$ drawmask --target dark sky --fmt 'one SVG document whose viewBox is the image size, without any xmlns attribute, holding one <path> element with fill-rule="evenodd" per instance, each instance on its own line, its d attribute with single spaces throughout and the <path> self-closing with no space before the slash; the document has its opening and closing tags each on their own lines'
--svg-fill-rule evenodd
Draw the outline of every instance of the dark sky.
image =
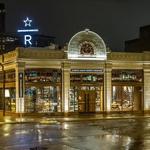
<svg viewBox="0 0 150 150">
<path fill-rule="evenodd" d="M 76 33 L 86 28 L 88 28 L 98 33 L 104 40 L 107 46 L 116 51 L 119 50 L 123 50 L 124 45 L 124 41 L 130 39 L 137 38 L 139 33 L 139 26 L 150 25 L 150 0 L 0 0 L 0 2 L 5 2 L 7 11 L 6 20 L 6 28 L 7 32 L 16 32 L 17 29 L 22 22 L 23 19 L 27 16 L 31 17 L 36 27 L 40 28 L 40 33 L 48 35 L 56 36 L 57 43 L 61 44 L 69 42 L 70 38 Z"/>
</svg>

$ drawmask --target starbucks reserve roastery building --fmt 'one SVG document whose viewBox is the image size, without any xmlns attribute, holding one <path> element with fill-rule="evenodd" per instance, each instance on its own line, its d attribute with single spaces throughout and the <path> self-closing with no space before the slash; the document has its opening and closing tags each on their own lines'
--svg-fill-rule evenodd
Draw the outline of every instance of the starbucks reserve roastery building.
<svg viewBox="0 0 150 150">
<path fill-rule="evenodd" d="M 4 54 L 5 82 L 5 107 L 6 111 L 27 113 L 34 112 L 40 113 L 69 112 L 76 112 L 83 113 L 96 112 L 94 113 L 102 112 L 129 111 L 127 112 L 142 111 L 150 111 L 150 52 L 135 53 L 119 52 L 108 52 L 105 44 L 102 38 L 96 33 L 89 30 L 85 30 L 80 32 L 79 32 L 72 37 L 67 46 L 60 50 L 54 47 L 42 48 L 17 48 L 13 51 Z M 1 71 L 0 78 L 0 93 L 2 98 L 3 76 Z M 3 101 L 0 101 L 0 107 L 3 111 Z M 2 55 L 0 58 L 2 62 Z"/>
</svg>

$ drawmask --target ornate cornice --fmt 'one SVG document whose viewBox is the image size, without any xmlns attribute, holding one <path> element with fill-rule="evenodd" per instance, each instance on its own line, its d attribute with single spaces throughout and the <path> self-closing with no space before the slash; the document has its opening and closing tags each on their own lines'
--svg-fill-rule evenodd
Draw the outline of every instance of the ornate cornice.
<svg viewBox="0 0 150 150">
<path fill-rule="evenodd" d="M 53 50 L 42 48 L 21 48 L 18 50 L 19 56 L 18 54 L 18 58 L 22 58 L 35 59 L 64 59 L 65 57 L 64 51 L 58 50 Z"/>
<path fill-rule="evenodd" d="M 27 60 L 27 59 L 30 60 L 59 60 L 61 61 L 66 60 L 72 63 L 77 62 L 72 60 L 67 60 L 66 52 L 63 50 L 52 50 L 44 48 L 16 48 L 16 50 L 9 52 L 5 54 L 4 55 L 4 59 L 5 63 L 14 62 L 15 62 L 20 59 L 23 61 L 24 59 Z M 115 64 L 116 60 L 118 62 L 131 62 L 129 61 L 137 62 L 150 63 L 150 52 L 136 53 L 117 52 L 112 52 L 107 54 L 107 62 L 109 61 L 113 63 L 114 62 Z M 103 61 L 97 61 L 97 63 L 103 63 Z M 0 56 L 0 63 L 2 59 L 2 56 Z"/>
<path fill-rule="evenodd" d="M 17 58 L 17 51 L 16 50 L 14 51 L 9 52 L 5 54 L 4 55 L 4 62 L 11 62 L 16 60 Z"/>
<path fill-rule="evenodd" d="M 107 60 L 116 61 L 143 61 L 143 53 L 133 53 L 119 52 L 111 52 L 113 53 L 109 53 L 107 58 L 109 59 Z"/>
</svg>

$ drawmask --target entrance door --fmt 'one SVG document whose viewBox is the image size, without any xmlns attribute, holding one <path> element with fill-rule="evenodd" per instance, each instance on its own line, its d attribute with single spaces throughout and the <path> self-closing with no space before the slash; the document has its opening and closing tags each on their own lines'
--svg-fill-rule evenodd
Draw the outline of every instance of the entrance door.
<svg viewBox="0 0 150 150">
<path fill-rule="evenodd" d="M 96 91 L 84 90 L 82 90 L 77 93 L 79 93 L 78 96 L 78 106 L 79 108 L 78 107 L 79 112 L 95 112 L 95 107 L 96 95 Z"/>
</svg>

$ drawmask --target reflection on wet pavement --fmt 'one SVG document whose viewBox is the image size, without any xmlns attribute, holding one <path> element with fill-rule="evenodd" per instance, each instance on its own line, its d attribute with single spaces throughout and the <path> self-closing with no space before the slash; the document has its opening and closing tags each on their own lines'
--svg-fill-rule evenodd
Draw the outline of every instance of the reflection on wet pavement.
<svg viewBox="0 0 150 150">
<path fill-rule="evenodd" d="M 9 124 L 1 125 L 0 130 L 0 150 L 29 150 L 35 147 L 44 147 L 49 150 L 135 150 L 150 150 L 150 119 L 146 119 L 125 119 L 107 120 L 93 121 L 95 122 L 90 121 L 78 122 L 66 122 L 59 124 L 47 125 L 49 124 Z"/>
</svg>

